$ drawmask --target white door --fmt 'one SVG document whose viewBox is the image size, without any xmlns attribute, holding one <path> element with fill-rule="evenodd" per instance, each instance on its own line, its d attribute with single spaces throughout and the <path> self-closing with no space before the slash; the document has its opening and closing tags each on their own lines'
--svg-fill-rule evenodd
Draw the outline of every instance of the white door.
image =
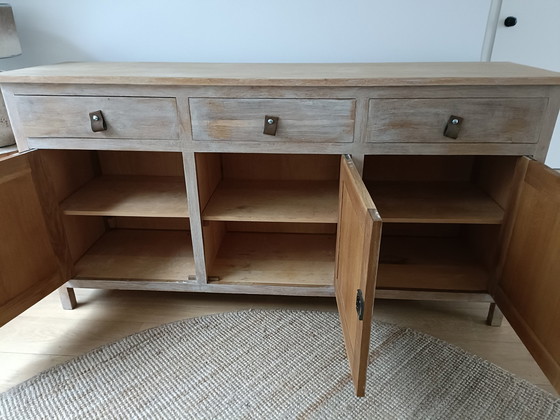
<svg viewBox="0 0 560 420">
<path fill-rule="evenodd" d="M 510 61 L 560 72 L 560 0 L 503 0 L 498 23 L 492 54 L 491 61 Z M 560 168 L 560 120 L 557 124 L 546 161 L 547 165 L 554 168 Z M 518 20 L 514 26 L 505 26 L 505 20 L 509 17 L 514 17 Z"/>
</svg>

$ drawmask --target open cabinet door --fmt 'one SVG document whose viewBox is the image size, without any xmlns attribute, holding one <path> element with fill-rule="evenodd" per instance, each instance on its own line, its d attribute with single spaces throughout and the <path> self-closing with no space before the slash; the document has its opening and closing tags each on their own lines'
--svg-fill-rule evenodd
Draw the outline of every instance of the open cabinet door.
<svg viewBox="0 0 560 420">
<path fill-rule="evenodd" d="M 364 396 L 368 361 L 370 333 L 371 327 L 381 231 L 381 219 L 367 190 L 350 157 L 346 155 L 342 157 L 340 178 L 339 201 L 339 222 L 338 226 L 335 277 L 335 292 L 339 314 L 356 394 L 358 396 Z"/>
<path fill-rule="evenodd" d="M 56 203 L 49 203 L 47 180 L 37 151 L 6 158 L 0 162 L 0 327 L 60 286 L 67 280 L 61 255 L 64 250 L 63 232 L 58 222 L 59 216 L 55 209 Z"/>
<path fill-rule="evenodd" d="M 541 163 L 522 158 L 518 167 L 521 180 L 517 197 L 506 222 L 505 251 L 502 256 L 500 273 L 493 294 L 498 305 L 521 339 L 533 356 L 556 390 L 560 392 L 560 174 L 548 168 Z"/>
</svg>

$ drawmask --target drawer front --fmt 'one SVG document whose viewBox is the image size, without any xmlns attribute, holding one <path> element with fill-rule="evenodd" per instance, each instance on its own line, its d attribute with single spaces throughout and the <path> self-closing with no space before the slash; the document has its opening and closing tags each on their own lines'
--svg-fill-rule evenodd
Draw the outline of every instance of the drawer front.
<svg viewBox="0 0 560 420">
<path fill-rule="evenodd" d="M 150 139 L 160 140 L 167 139 L 177 139 L 179 135 L 179 127 L 176 102 L 175 98 L 117 97 L 43 96 L 20 96 L 17 100 L 17 107 L 22 129 L 26 137 L 78 138 L 137 139 L 141 140 Z M 94 132 L 92 128 L 89 113 L 101 110 L 107 129 L 103 131 Z"/>
<path fill-rule="evenodd" d="M 420 142 L 433 143 L 443 142 L 494 143 L 536 143 L 539 139 L 542 116 L 549 101 L 545 98 L 461 98 L 457 99 L 370 99 L 369 104 L 367 135 L 367 142 L 389 142 L 412 143 Z M 462 118 L 456 139 L 444 136 L 444 132 L 451 115 Z"/>
<path fill-rule="evenodd" d="M 213 98 L 191 98 L 189 102 L 191 113 L 193 139 L 199 141 L 273 141 L 296 142 L 318 142 L 331 143 L 352 142 L 354 137 L 355 100 L 345 99 L 235 99 Z M 263 134 L 265 123 L 265 116 L 271 116 L 279 118 L 275 135 Z"/>
</svg>

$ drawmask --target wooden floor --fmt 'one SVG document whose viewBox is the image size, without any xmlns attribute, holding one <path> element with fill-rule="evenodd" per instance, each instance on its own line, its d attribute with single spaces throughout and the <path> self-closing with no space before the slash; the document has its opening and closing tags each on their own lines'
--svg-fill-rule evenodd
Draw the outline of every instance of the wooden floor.
<svg viewBox="0 0 560 420">
<path fill-rule="evenodd" d="M 55 292 L 0 329 L 0 393 L 47 368 L 97 347 L 138 331 L 176 320 L 220 312 L 241 310 L 251 308 L 283 308 L 288 309 L 336 311 L 335 300 L 328 298 L 307 298 L 147 292 L 91 290 L 79 289 L 77 293 L 79 307 L 72 311 L 63 311 Z M 376 305 L 374 318 L 404 326 L 410 326 L 450 342 L 491 361 L 550 392 L 557 394 L 507 323 L 497 328 L 484 325 L 488 304 L 378 300 Z"/>
</svg>

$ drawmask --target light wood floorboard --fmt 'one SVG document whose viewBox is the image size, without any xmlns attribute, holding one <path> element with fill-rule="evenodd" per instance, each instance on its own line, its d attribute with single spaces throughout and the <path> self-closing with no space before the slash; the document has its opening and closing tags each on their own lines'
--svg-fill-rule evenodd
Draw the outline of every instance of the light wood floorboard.
<svg viewBox="0 0 560 420">
<path fill-rule="evenodd" d="M 65 311 L 61 308 L 57 293 L 52 294 L 0 329 L 0 393 L 45 369 L 100 346 L 141 330 L 176 320 L 220 312 L 242 310 L 251 308 L 337 311 L 334 299 L 320 298 L 249 296 L 202 294 L 76 289 L 79 307 L 72 311 Z M 400 301 L 378 300 L 374 312 L 375 319 L 415 328 L 452 343 L 493 362 L 556 395 L 550 384 L 506 321 L 499 328 L 486 326 L 484 322 L 488 305 L 479 303 Z"/>
</svg>

